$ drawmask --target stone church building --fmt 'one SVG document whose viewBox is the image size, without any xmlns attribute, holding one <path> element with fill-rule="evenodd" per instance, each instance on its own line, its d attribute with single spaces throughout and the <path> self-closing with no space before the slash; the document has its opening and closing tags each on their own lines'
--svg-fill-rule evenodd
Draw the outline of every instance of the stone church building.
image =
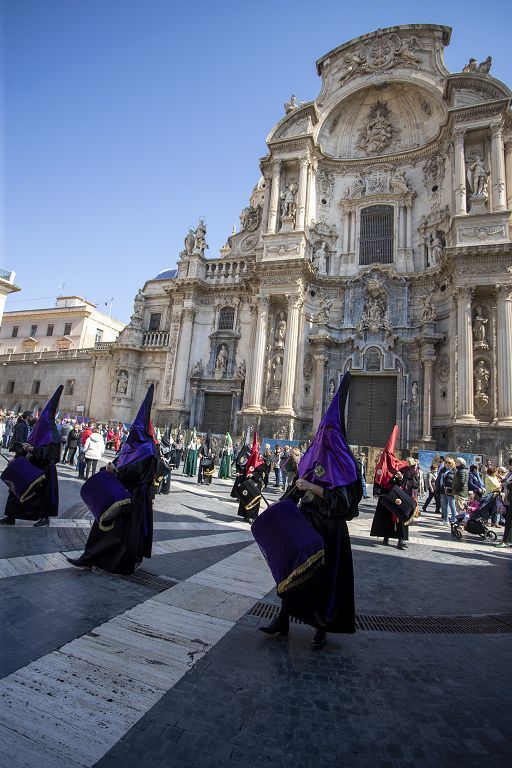
<svg viewBox="0 0 512 768">
<path fill-rule="evenodd" d="M 206 258 L 206 227 L 202 219 L 187 235 L 176 267 L 148 280 L 136 297 L 132 319 L 117 341 L 96 351 L 90 412 L 129 421 L 149 381 L 156 383 L 155 422 L 237 434 L 250 425 L 267 437 L 302 440 L 312 435 L 344 371 L 354 374 L 348 409 L 349 440 L 352 444 L 383 446 L 395 421 L 399 424 L 401 448 L 432 448 L 481 452 L 490 457 L 512 452 L 512 245 L 509 232 L 512 203 L 512 141 L 511 90 L 490 74 L 491 61 L 469 60 L 462 72 L 450 74 L 442 57 L 452 31 L 447 26 L 405 25 L 375 31 L 339 46 L 317 60 L 320 90 L 316 100 L 300 104 L 294 96 L 285 105 L 285 114 L 267 137 L 268 153 L 259 161 L 262 175 L 240 217 L 240 229 L 229 237 L 218 258 Z"/>
</svg>

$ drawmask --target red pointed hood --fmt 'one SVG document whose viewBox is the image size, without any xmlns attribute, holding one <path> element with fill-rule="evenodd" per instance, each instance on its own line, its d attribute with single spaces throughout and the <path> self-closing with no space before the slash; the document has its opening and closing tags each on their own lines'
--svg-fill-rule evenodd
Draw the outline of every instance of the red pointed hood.
<svg viewBox="0 0 512 768">
<path fill-rule="evenodd" d="M 246 468 L 247 475 L 253 474 L 256 469 L 264 463 L 264 462 L 259 453 L 258 446 L 257 434 L 255 431 L 253 438 L 253 443 L 250 455 L 247 462 L 247 470 Z"/>
<path fill-rule="evenodd" d="M 391 481 L 396 472 L 407 466 L 407 462 L 397 458 L 395 454 L 395 450 L 398 437 L 398 427 L 396 424 L 380 457 L 375 470 L 374 484 L 379 486 L 385 490 L 389 490 L 392 486 Z"/>
</svg>

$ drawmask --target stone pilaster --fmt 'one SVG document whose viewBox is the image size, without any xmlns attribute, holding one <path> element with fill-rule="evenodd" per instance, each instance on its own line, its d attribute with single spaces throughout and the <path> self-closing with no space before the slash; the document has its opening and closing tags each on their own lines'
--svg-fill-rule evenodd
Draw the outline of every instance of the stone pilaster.
<svg viewBox="0 0 512 768">
<path fill-rule="evenodd" d="M 505 210 L 507 206 L 506 197 L 505 174 L 504 152 L 503 141 L 503 132 L 502 125 L 498 123 L 490 125 L 491 145 L 492 175 L 492 195 L 493 211 L 497 212 Z"/>
<path fill-rule="evenodd" d="M 315 380 L 314 403 L 312 429 L 313 433 L 317 430 L 323 413 L 323 401 L 324 387 L 325 367 L 328 361 L 327 355 L 323 353 L 314 355 L 315 363 Z"/>
<path fill-rule="evenodd" d="M 182 324 L 179 343 L 178 360 L 178 364 L 176 370 L 175 382 L 171 406 L 178 408 L 183 408 L 185 403 L 185 396 L 189 366 L 194 315 L 195 315 L 193 308 L 186 307 L 182 313 Z"/>
<path fill-rule="evenodd" d="M 457 357 L 457 407 L 455 421 L 459 423 L 471 423 L 475 421 L 474 408 L 473 363 L 473 350 L 471 305 L 474 289 L 467 287 L 456 288 L 455 297 L 457 304 L 457 338 L 458 342 Z"/>
<path fill-rule="evenodd" d="M 278 221 L 279 203 L 280 177 L 281 165 L 281 161 L 274 161 L 272 168 L 272 177 L 270 201 L 270 206 L 267 233 L 276 233 Z"/>
<path fill-rule="evenodd" d="M 172 312 L 170 320 L 169 343 L 166 362 L 166 366 L 164 376 L 164 385 L 160 390 L 162 398 L 161 405 L 168 405 L 171 400 L 173 380 L 175 371 L 178 345 L 182 311 L 183 310 L 179 309 Z"/>
<path fill-rule="evenodd" d="M 302 292 L 298 295 L 290 296 L 288 300 L 288 322 L 285 342 L 285 346 L 283 366 L 283 377 L 281 391 L 280 405 L 278 412 L 294 416 L 293 401 L 298 347 L 299 317 L 303 302 Z"/>
<path fill-rule="evenodd" d="M 505 144 L 505 175 L 506 187 L 507 209 L 512 210 L 512 137 L 509 137 Z"/>
<path fill-rule="evenodd" d="M 309 177 L 308 186 L 308 205 L 306 213 L 306 223 L 309 225 L 312 220 L 317 218 L 316 209 L 317 205 L 316 190 L 316 173 L 318 164 L 316 158 L 313 157 L 309 165 L 308 179 Z"/>
<path fill-rule="evenodd" d="M 247 410 L 254 412 L 261 413 L 262 409 L 261 404 L 262 396 L 263 378 L 265 366 L 265 351 L 270 301 L 269 297 L 260 297 L 258 301 L 258 315 L 256 329 L 256 334 L 252 370 L 252 383 L 251 402 Z"/>
<path fill-rule="evenodd" d="M 455 203 L 455 215 L 459 215 L 466 214 L 466 175 L 464 149 L 464 145 L 465 129 L 457 128 L 454 132 L 454 181 Z"/>
<path fill-rule="evenodd" d="M 497 287 L 497 368 L 498 390 L 498 422 L 507 426 L 512 425 L 512 284 Z"/>
<path fill-rule="evenodd" d="M 430 442 L 432 439 L 432 381 L 434 358 L 430 357 L 422 359 L 423 369 L 423 402 L 422 425 L 423 434 L 422 439 L 425 442 Z"/>
<path fill-rule="evenodd" d="M 295 229 L 303 230 L 305 222 L 306 201 L 309 159 L 307 155 L 300 158 L 300 164 L 298 188 L 297 201 L 297 209 Z"/>
</svg>

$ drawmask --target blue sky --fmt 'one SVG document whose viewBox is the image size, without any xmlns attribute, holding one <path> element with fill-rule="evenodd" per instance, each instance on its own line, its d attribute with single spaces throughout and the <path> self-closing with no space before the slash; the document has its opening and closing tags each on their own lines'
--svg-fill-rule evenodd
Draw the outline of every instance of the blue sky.
<svg viewBox="0 0 512 768">
<path fill-rule="evenodd" d="M 492 74 L 512 86 L 510 45 L 511 3 L 500 0 L 487 5 L 474 1 L 419 4 L 369 1 L 362 3 L 260 0 L 256 3 L 223 1 L 178 3 L 166 0 L 0 0 L 2 51 L 0 78 L 4 118 L 1 127 L 1 265 L 15 270 L 22 292 L 9 297 L 6 310 L 51 305 L 57 293 L 78 293 L 99 304 L 114 298 L 112 315 L 127 322 L 138 287 L 165 267 L 174 266 L 186 232 L 202 215 L 207 223 L 208 256 L 217 257 L 259 177 L 258 160 L 266 153 L 265 136 L 284 113 L 282 104 L 295 92 L 299 101 L 314 99 L 320 90 L 314 62 L 334 47 L 377 28 L 406 23 L 437 23 L 453 27 L 452 41 L 444 56 L 449 70 L 459 72 L 471 55 L 480 61 L 492 54 Z"/>
</svg>

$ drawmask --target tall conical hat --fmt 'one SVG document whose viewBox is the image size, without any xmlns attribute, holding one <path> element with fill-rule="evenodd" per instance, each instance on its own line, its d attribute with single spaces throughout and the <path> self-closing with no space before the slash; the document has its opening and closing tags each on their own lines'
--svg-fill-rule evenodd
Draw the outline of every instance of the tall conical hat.
<svg viewBox="0 0 512 768">
<path fill-rule="evenodd" d="M 150 419 L 150 415 L 154 392 L 154 385 L 151 384 L 143 401 L 135 419 L 132 424 L 126 441 L 122 447 L 119 455 L 117 459 L 117 466 L 120 467 L 140 461 L 151 456 L 156 456 L 156 451 Z"/>
<path fill-rule="evenodd" d="M 40 447 L 54 443 L 61 443 L 61 438 L 55 422 L 56 414 L 59 402 L 64 386 L 60 385 L 47 403 L 37 421 L 27 441 L 32 447 Z"/>
<path fill-rule="evenodd" d="M 261 457 L 259 452 L 258 445 L 257 433 L 254 431 L 253 442 L 251 452 L 249 458 L 247 462 L 247 474 L 251 474 L 260 466 L 264 463 L 263 459 Z"/>
<path fill-rule="evenodd" d="M 331 488 L 350 485 L 358 479 L 358 474 L 356 461 L 347 442 L 344 412 L 351 379 L 351 375 L 348 371 L 343 377 L 339 387 L 321 421 L 311 444 L 299 463 L 298 469 L 299 477 L 326 488 Z"/>
<path fill-rule="evenodd" d="M 407 462 L 397 458 L 395 454 L 395 450 L 399 432 L 397 424 L 395 425 L 384 449 L 380 457 L 375 470 L 374 484 L 380 486 L 384 489 L 388 490 L 392 487 L 391 480 L 396 472 L 407 466 Z"/>
</svg>

